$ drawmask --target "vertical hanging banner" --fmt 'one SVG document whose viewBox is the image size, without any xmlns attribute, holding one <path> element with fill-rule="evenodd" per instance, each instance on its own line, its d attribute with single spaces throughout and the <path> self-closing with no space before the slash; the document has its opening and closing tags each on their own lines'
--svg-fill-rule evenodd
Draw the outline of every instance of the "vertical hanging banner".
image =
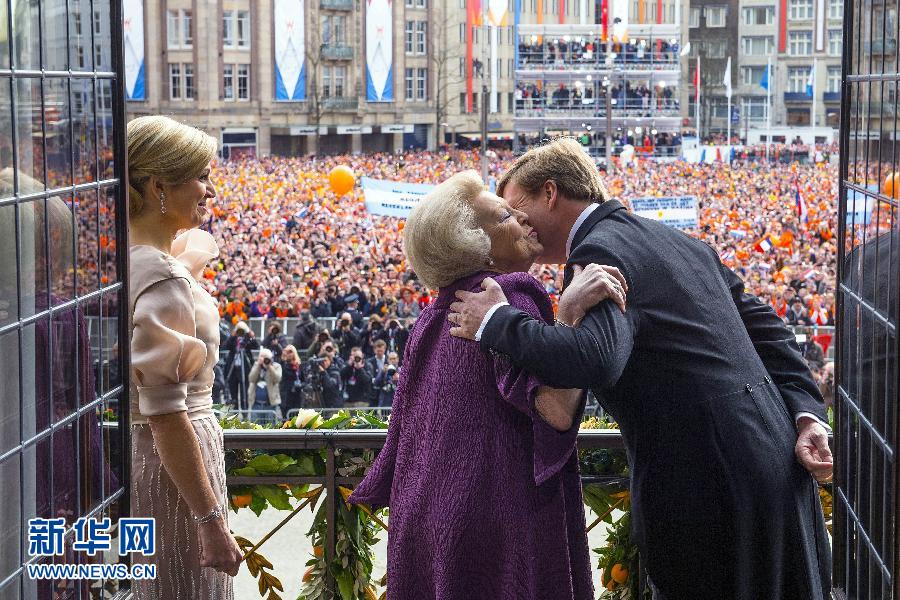
<svg viewBox="0 0 900 600">
<path fill-rule="evenodd" d="M 611 14 L 612 20 L 612 31 L 613 41 L 619 43 L 625 44 L 629 38 L 629 4 L 628 0 L 612 0 Z"/>
<path fill-rule="evenodd" d="M 305 0 L 274 0 L 275 56 L 275 101 L 302 101 L 306 99 L 305 44 Z"/>
<path fill-rule="evenodd" d="M 123 12 L 124 36 L 124 71 L 126 87 L 127 100 L 145 100 L 145 63 L 144 40 L 144 9 L 143 0 L 123 0 L 122 8 Z"/>
<path fill-rule="evenodd" d="M 490 67 L 491 81 L 490 112 L 494 113 L 498 112 L 498 82 L 499 78 L 498 57 L 498 51 L 500 31 L 500 27 L 507 27 L 507 4 L 506 0 L 489 0 L 488 7 L 488 14 L 490 25 L 491 34 L 490 39 Z"/>
<path fill-rule="evenodd" d="M 393 21 L 391 0 L 367 0 L 366 21 L 366 58 L 367 102 L 389 102 L 394 100 L 393 87 L 393 36 L 392 27 Z"/>
</svg>

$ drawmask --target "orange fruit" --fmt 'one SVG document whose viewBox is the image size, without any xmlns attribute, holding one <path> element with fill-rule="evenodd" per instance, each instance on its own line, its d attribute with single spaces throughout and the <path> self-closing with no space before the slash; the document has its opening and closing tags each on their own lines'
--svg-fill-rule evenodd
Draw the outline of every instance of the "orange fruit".
<svg viewBox="0 0 900 600">
<path fill-rule="evenodd" d="M 622 564 L 618 563 L 612 566 L 611 573 L 612 579 L 616 582 L 620 584 L 625 584 L 627 580 L 629 575 L 629 571 Z"/>
<path fill-rule="evenodd" d="M 886 178 L 883 185 L 882 192 L 887 196 L 893 199 L 897 198 L 900 191 L 900 173 L 892 172 Z"/>
<path fill-rule="evenodd" d="M 234 504 L 237 508 L 241 508 L 249 506 L 252 502 L 252 494 L 249 493 L 245 494 L 232 495 L 232 500 Z"/>
<path fill-rule="evenodd" d="M 303 582 L 308 582 L 312 579 L 313 573 L 315 567 L 310 565 L 304 573 L 302 579 Z"/>
<path fill-rule="evenodd" d="M 318 545 L 313 547 L 313 552 L 314 556 L 318 557 L 322 557 L 324 553 L 324 547 L 320 545 Z"/>
</svg>

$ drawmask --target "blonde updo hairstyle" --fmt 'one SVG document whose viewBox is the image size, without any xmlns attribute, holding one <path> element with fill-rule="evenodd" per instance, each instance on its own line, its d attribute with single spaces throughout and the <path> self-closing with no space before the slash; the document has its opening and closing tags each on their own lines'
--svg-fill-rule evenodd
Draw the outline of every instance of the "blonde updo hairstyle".
<svg viewBox="0 0 900 600">
<path fill-rule="evenodd" d="M 476 171 L 468 170 L 452 176 L 426 195 L 412 210 L 404 228 L 404 248 L 407 258 L 415 273 L 424 284 L 432 289 L 442 288 L 461 278 L 485 269 L 490 264 L 491 239 L 479 225 L 473 204 L 475 200 L 484 189 L 483 181 Z"/>
<path fill-rule="evenodd" d="M 148 202 L 155 200 L 149 196 L 145 188 L 151 176 L 155 176 L 165 185 L 180 185 L 200 176 L 215 156 L 217 149 L 217 141 L 203 131 L 176 121 L 168 117 L 157 115 L 135 118 L 127 124 L 129 196 L 129 211 L 131 217 L 138 216 L 146 209 Z"/>
</svg>

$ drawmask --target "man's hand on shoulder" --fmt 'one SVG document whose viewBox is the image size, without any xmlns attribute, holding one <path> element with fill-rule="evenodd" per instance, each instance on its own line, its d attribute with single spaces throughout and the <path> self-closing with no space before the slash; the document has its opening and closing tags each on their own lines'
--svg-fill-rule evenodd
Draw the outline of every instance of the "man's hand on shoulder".
<svg viewBox="0 0 900 600">
<path fill-rule="evenodd" d="M 466 339 L 475 340 L 486 314 L 496 305 L 507 302 L 507 299 L 499 284 L 491 278 L 487 278 L 482 281 L 481 287 L 485 291 L 479 292 L 471 292 L 460 290 L 456 292 L 457 301 L 452 304 L 448 320 L 451 324 L 450 335 Z"/>
</svg>

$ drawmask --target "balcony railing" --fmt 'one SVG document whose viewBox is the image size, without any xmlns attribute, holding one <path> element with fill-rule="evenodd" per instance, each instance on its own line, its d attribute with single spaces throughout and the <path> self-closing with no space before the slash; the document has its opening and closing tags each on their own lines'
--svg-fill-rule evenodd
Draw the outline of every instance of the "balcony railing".
<svg viewBox="0 0 900 600">
<path fill-rule="evenodd" d="M 321 51 L 322 58 L 330 60 L 352 60 L 353 56 L 353 48 L 345 45 L 330 44 L 328 45 L 323 45 Z"/>
<path fill-rule="evenodd" d="M 529 49 L 520 47 L 517 70 L 594 70 L 617 69 L 654 71 L 655 70 L 679 70 L 679 59 L 678 52 L 665 51 L 661 52 L 653 51 L 616 53 L 611 63 L 607 65 L 607 56 L 605 49 L 595 53 L 575 52 L 559 53 L 537 49 Z"/>
<path fill-rule="evenodd" d="M 823 101 L 828 102 L 839 102 L 841 99 L 841 92 L 823 92 Z"/>
<path fill-rule="evenodd" d="M 784 102 L 812 102 L 813 98 L 809 96 L 804 92 L 784 92 Z"/>
<path fill-rule="evenodd" d="M 335 10 L 353 10 L 354 4 L 353 0 L 320 0 L 320 8 L 324 9 Z"/>
<path fill-rule="evenodd" d="M 519 118 L 549 118 L 570 116 L 575 117 L 589 117 L 606 116 L 606 101 L 604 97 L 580 99 L 564 98 L 517 98 L 515 116 Z M 612 100 L 610 105 L 612 116 L 616 118 L 660 117 L 679 117 L 680 102 L 673 98 L 653 98 L 645 103 L 642 99 Z"/>
<path fill-rule="evenodd" d="M 358 97 L 327 97 L 322 100 L 323 109 L 327 111 L 339 112 L 346 111 L 355 112 L 358 108 Z"/>
</svg>

